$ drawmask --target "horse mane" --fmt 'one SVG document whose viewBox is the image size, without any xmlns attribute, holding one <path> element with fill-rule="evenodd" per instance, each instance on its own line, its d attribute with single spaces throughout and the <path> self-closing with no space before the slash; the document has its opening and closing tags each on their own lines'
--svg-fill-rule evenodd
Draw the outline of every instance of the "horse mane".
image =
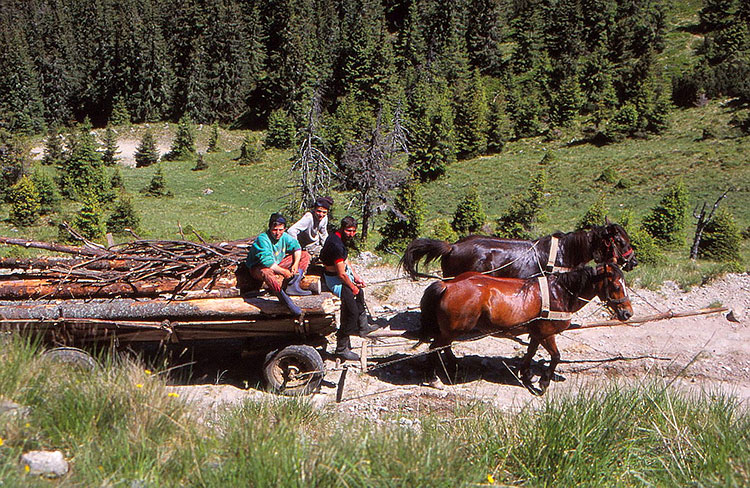
<svg viewBox="0 0 750 488">
<path fill-rule="evenodd" d="M 555 232 L 552 236 L 557 237 L 565 246 L 568 262 L 576 262 L 585 263 L 593 252 L 593 240 L 590 235 L 590 231 L 582 230 L 567 233 L 559 232 Z M 597 232 L 593 228 L 592 231 Z"/>
<path fill-rule="evenodd" d="M 559 285 L 574 295 L 577 296 L 583 292 L 585 288 L 591 281 L 596 272 L 594 268 L 588 266 L 584 267 L 578 268 L 566 273 L 557 274 L 557 284 Z"/>
</svg>

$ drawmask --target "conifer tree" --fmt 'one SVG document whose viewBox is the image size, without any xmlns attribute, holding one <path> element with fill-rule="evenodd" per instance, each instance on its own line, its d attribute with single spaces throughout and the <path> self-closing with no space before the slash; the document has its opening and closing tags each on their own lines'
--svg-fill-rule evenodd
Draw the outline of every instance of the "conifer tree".
<svg viewBox="0 0 750 488">
<path fill-rule="evenodd" d="M 196 161 L 196 165 L 191 169 L 194 171 L 199 171 L 204 170 L 208 168 L 208 164 L 205 160 L 204 155 L 203 153 L 198 153 Z"/>
<path fill-rule="evenodd" d="M 296 133 L 294 123 L 291 117 L 283 110 L 274 110 L 269 117 L 267 135 L 265 141 L 268 146 L 283 149 L 289 148 L 293 145 Z"/>
<path fill-rule="evenodd" d="M 386 212 L 386 221 L 380 231 L 383 237 L 376 249 L 391 252 L 402 252 L 411 241 L 420 235 L 424 219 L 425 205 L 420 193 L 420 189 L 418 183 L 414 181 L 408 181 L 399 188 L 392 208 Z"/>
<path fill-rule="evenodd" d="M 598 198 L 588 209 L 576 226 L 576 230 L 580 230 L 584 229 L 593 228 L 594 226 L 603 225 L 608 214 L 608 208 L 606 204 L 606 199 L 604 194 L 601 194 Z"/>
<path fill-rule="evenodd" d="M 531 239 L 534 225 L 543 218 L 543 208 L 544 196 L 546 185 L 546 172 L 542 169 L 533 179 L 525 195 L 521 194 L 517 194 L 513 199 L 509 207 L 506 211 L 497 221 L 496 234 L 501 237 L 508 238 Z"/>
<path fill-rule="evenodd" d="M 491 152 L 501 152 L 505 145 L 512 135 L 512 128 L 510 120 L 507 113 L 507 104 L 502 93 L 497 93 L 489 103 L 487 122 L 487 149 Z"/>
<path fill-rule="evenodd" d="M 109 121 L 109 124 L 115 126 L 125 126 L 130 125 L 131 121 L 131 116 L 123 97 L 117 97 L 114 102 L 112 110 Z"/>
<path fill-rule="evenodd" d="M 125 188 L 124 183 L 121 172 L 119 167 L 115 167 L 110 180 L 110 184 L 112 189 L 117 192 L 120 190 Z"/>
<path fill-rule="evenodd" d="M 457 241 L 459 237 L 458 235 L 447 221 L 441 219 L 436 222 L 433 228 L 432 234 L 432 238 L 438 240 L 446 241 L 451 243 Z"/>
<path fill-rule="evenodd" d="M 44 108 L 39 91 L 38 79 L 28 52 L 28 47 L 22 33 L 14 26 L 3 26 L 0 30 L 0 95 L 0 128 L 4 128 L 14 132 L 35 133 L 40 132 L 44 126 Z"/>
<path fill-rule="evenodd" d="M 443 175 L 448 165 L 455 161 L 456 155 L 453 117 L 448 100 L 446 87 L 441 83 L 431 84 L 423 81 L 415 87 L 409 106 L 408 124 L 411 129 L 410 136 L 410 150 L 408 158 L 409 166 L 413 175 L 423 182 L 433 180 Z"/>
<path fill-rule="evenodd" d="M 32 225 L 38 217 L 40 209 L 40 200 L 38 192 L 32 180 L 28 176 L 24 175 L 9 191 L 9 201 L 11 205 L 9 219 L 15 225 L 24 227 Z"/>
<path fill-rule="evenodd" d="M 676 247 L 684 243 L 688 204 L 688 191 L 680 178 L 666 190 L 660 201 L 643 220 L 643 226 L 646 231 L 663 246 Z"/>
<path fill-rule="evenodd" d="M 144 134 L 139 145 L 136 150 L 135 155 L 136 167 L 144 167 L 152 165 L 159 161 L 159 155 L 153 135 L 151 131 L 147 130 Z"/>
<path fill-rule="evenodd" d="M 179 121 L 176 135 L 169 152 L 164 157 L 165 160 L 185 160 L 194 156 L 196 152 L 194 136 L 194 130 L 192 122 L 188 116 L 183 116 Z"/>
<path fill-rule="evenodd" d="M 248 132 L 243 140 L 240 149 L 240 154 L 238 161 L 240 165 L 247 165 L 257 163 L 262 161 L 263 150 L 259 141 Z"/>
<path fill-rule="evenodd" d="M 91 240 L 95 240 L 100 238 L 105 234 L 104 217 L 103 212 L 98 198 L 92 194 L 85 194 L 81 198 L 83 204 L 73 223 L 73 228 L 77 230 L 84 238 Z"/>
<path fill-rule="evenodd" d="M 57 167 L 61 164 L 65 157 L 63 143 L 61 134 L 56 130 L 51 130 L 45 139 L 44 152 L 42 160 L 42 165 L 49 165 Z"/>
<path fill-rule="evenodd" d="M 36 189 L 39 196 L 39 215 L 47 215 L 59 210 L 61 197 L 54 182 L 53 178 L 44 171 L 36 167 L 31 174 L 31 179 Z"/>
<path fill-rule="evenodd" d="M 106 225 L 107 231 L 117 234 L 125 232 L 125 229 L 137 230 L 140 224 L 140 218 L 134 208 L 131 197 L 125 193 L 121 193 L 115 203 L 113 211 L 107 220 Z"/>
<path fill-rule="evenodd" d="M 486 96 L 483 83 L 478 69 L 475 69 L 471 78 L 466 81 L 466 85 L 458 88 L 455 105 L 455 125 L 457 154 L 461 158 L 468 158 L 480 154 L 486 150 L 486 129 L 487 107 Z"/>
<path fill-rule="evenodd" d="M 86 195 L 92 196 L 102 201 L 106 198 L 110 191 L 110 187 L 102 161 L 101 155 L 98 151 L 99 146 L 92 131 L 91 123 L 87 118 L 72 139 L 70 153 L 58 172 L 59 179 L 58 184 L 63 195 L 77 200 Z"/>
<path fill-rule="evenodd" d="M 636 253 L 639 263 L 648 264 L 656 264 L 664 260 L 663 254 L 653 237 L 640 226 L 638 224 L 630 211 L 626 211 L 620 218 L 620 223 L 627 233 L 630 238 L 631 244 Z"/>
<path fill-rule="evenodd" d="M 16 184 L 23 174 L 24 168 L 28 163 L 30 158 L 28 148 L 24 141 L 20 136 L 12 134 L 0 127 L 0 194 L 6 192 L 8 188 Z"/>
<path fill-rule="evenodd" d="M 727 210 L 723 208 L 719 208 L 712 219 L 707 223 L 700 241 L 698 249 L 698 255 L 702 258 L 726 262 L 733 261 L 740 262 L 740 249 L 741 237 L 740 230 L 733 215 Z"/>
<path fill-rule="evenodd" d="M 550 103 L 550 118 L 554 125 L 558 126 L 565 126 L 571 123 L 578 114 L 581 108 L 583 100 L 583 96 L 576 75 L 574 74 L 563 80 L 558 90 L 552 95 L 552 99 Z"/>
<path fill-rule="evenodd" d="M 210 153 L 213 152 L 218 152 L 221 150 L 219 144 L 219 126 L 217 122 L 212 124 L 207 147 L 206 152 Z"/>
<path fill-rule="evenodd" d="M 466 193 L 466 194 L 457 207 L 452 220 L 451 225 L 452 229 L 461 237 L 478 232 L 484 224 L 486 219 L 486 215 L 482 208 L 478 192 L 473 188 Z"/>
<path fill-rule="evenodd" d="M 104 139 L 104 150 L 102 154 L 102 162 L 107 166 L 115 165 L 118 160 L 117 154 L 119 154 L 117 142 L 117 135 L 112 129 L 108 127 L 105 132 Z"/>
<path fill-rule="evenodd" d="M 167 187 L 166 181 L 160 164 L 158 166 L 148 186 L 141 191 L 149 196 L 160 197 L 172 197 L 172 192 Z"/>
</svg>

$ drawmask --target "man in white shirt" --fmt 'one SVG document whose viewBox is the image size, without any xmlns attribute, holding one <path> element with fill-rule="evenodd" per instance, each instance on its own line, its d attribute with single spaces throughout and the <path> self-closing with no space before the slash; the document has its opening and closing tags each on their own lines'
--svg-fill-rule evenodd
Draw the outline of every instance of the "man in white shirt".
<svg viewBox="0 0 750 488">
<path fill-rule="evenodd" d="M 300 220 L 287 229 L 287 233 L 299 241 L 301 248 L 314 256 L 318 256 L 322 247 L 328 236 L 327 223 L 328 225 L 328 212 L 334 200 L 330 197 L 320 197 L 316 201 L 311 211 L 306 212 Z"/>
</svg>

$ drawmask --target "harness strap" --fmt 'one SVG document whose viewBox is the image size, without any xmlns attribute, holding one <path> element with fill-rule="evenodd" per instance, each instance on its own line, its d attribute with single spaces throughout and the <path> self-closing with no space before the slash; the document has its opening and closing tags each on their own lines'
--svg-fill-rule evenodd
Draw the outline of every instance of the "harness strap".
<svg viewBox="0 0 750 488">
<path fill-rule="evenodd" d="M 549 255 L 547 263 L 545 267 L 545 271 L 549 273 L 560 272 L 566 272 L 571 270 L 573 268 L 561 267 L 556 267 L 555 264 L 559 248 L 559 240 L 556 236 L 552 236 L 550 240 L 550 246 Z"/>
<path fill-rule="evenodd" d="M 544 319 L 566 321 L 571 320 L 572 316 L 572 312 L 552 311 L 551 312 L 550 307 L 549 284 L 546 276 L 541 276 L 537 278 L 539 283 L 541 300 L 541 306 L 540 317 Z"/>
</svg>

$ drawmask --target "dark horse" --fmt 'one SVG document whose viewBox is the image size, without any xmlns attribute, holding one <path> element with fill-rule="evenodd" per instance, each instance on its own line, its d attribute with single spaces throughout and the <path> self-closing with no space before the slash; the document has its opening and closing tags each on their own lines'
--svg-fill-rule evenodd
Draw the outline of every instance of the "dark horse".
<svg viewBox="0 0 750 488">
<path fill-rule="evenodd" d="M 468 236 L 453 244 L 443 241 L 428 239 L 415 239 L 408 246 L 400 262 L 400 266 L 415 280 L 417 276 L 434 277 L 417 271 L 418 262 L 426 256 L 425 265 L 441 257 L 441 267 L 444 278 L 456 276 L 467 271 L 489 272 L 491 276 L 502 277 L 527 278 L 553 270 L 547 267 L 552 248 L 553 238 L 557 239 L 558 248 L 553 271 L 560 271 L 587 263 L 593 259 L 596 263 L 615 262 L 629 272 L 637 263 L 627 232 L 619 225 L 607 221 L 606 225 L 569 233 L 558 233 L 546 236 L 534 241 L 506 239 L 477 235 Z"/>
<path fill-rule="evenodd" d="M 474 272 L 463 273 L 453 280 L 433 282 L 425 291 L 420 303 L 421 311 L 420 341 L 431 342 L 430 349 L 446 349 L 448 360 L 456 362 L 448 346 L 458 338 L 475 338 L 479 335 L 495 333 L 508 337 L 514 337 L 525 333 L 529 333 L 529 345 L 520 367 L 521 381 L 531 392 L 540 394 L 546 391 L 560 358 L 554 336 L 570 327 L 570 314 L 579 310 L 594 296 L 598 296 L 621 321 L 629 320 L 633 313 L 623 274 L 616 264 L 606 263 L 595 267 L 582 267 L 566 273 L 551 275 L 547 278 L 518 279 L 512 278 L 496 278 Z M 531 361 L 540 343 L 551 356 L 550 366 L 541 374 L 538 391 L 531 386 Z M 432 354 L 432 381 L 439 386 L 436 371 L 439 350 Z M 545 300 L 544 280 L 548 283 Z"/>
</svg>

